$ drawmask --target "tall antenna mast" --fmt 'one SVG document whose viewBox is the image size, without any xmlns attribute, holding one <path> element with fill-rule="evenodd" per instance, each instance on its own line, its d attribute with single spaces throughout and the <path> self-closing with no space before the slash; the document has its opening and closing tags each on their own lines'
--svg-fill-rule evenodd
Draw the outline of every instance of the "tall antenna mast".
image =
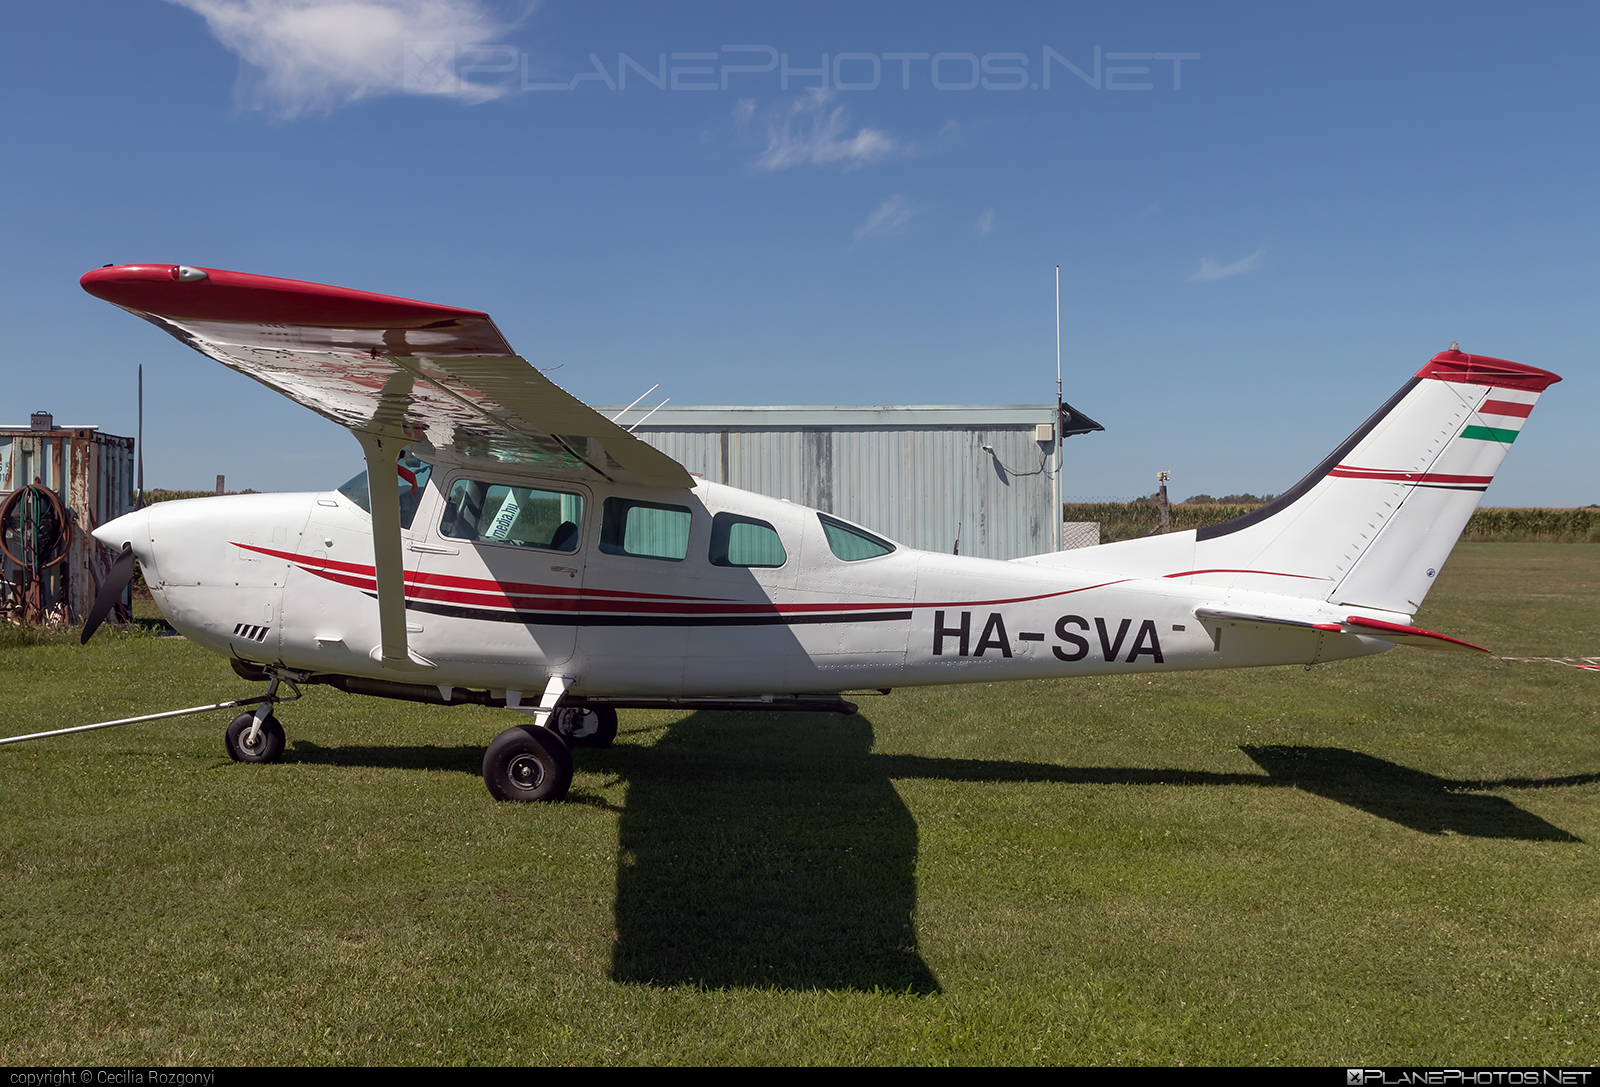
<svg viewBox="0 0 1600 1087">
<path fill-rule="evenodd" d="M 1063 423 L 1063 397 L 1060 334 L 1060 291 L 1059 286 L 1060 270 L 1059 263 L 1055 269 L 1057 408 L 1055 417 L 1056 459 L 1052 540 L 1053 550 L 1062 550 L 1064 529 L 1064 483 L 1062 476 L 1064 465 L 1063 448 L 1064 444 Z"/>
<path fill-rule="evenodd" d="M 134 509 L 142 509 L 145 503 L 144 492 L 143 464 L 142 460 L 143 448 L 142 426 L 143 420 L 143 396 L 142 363 L 138 367 L 137 406 L 137 429 L 136 446 L 137 466 L 136 491 Z"/>
<path fill-rule="evenodd" d="M 1056 358 L 1058 409 L 1063 400 L 1061 356 L 1060 321 L 1060 297 L 1059 278 L 1060 268 L 1058 263 L 1055 269 L 1055 306 L 1056 328 Z"/>
</svg>

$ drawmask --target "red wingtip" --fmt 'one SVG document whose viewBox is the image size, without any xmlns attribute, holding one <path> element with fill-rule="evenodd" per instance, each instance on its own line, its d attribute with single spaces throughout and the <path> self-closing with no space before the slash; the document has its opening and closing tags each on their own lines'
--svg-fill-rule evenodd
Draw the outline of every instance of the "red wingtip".
<svg viewBox="0 0 1600 1087">
<path fill-rule="evenodd" d="M 1447 350 L 1433 357 L 1415 376 L 1453 382 L 1512 388 L 1539 393 L 1563 378 L 1552 372 L 1503 359 L 1463 353 L 1457 350 Z"/>
<path fill-rule="evenodd" d="M 91 295 L 128 309 L 176 320 L 218 321 L 352 329 L 413 329 L 466 319 L 485 319 L 486 313 L 333 286 L 222 270 L 163 264 L 136 264 L 104 267 L 83 274 L 79 284 Z"/>
</svg>

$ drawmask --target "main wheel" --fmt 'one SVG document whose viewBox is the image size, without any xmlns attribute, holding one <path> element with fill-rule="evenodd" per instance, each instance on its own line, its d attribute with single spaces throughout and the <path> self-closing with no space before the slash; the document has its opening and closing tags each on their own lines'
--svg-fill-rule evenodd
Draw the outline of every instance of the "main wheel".
<svg viewBox="0 0 1600 1087">
<path fill-rule="evenodd" d="M 234 761 L 249 763 L 270 763 L 278 761 L 284 751 L 286 737 L 282 726 L 273 715 L 269 714 L 264 720 L 254 743 L 249 743 L 249 733 L 254 720 L 254 713 L 246 712 L 237 716 L 230 724 L 225 733 L 225 746 L 228 754 Z"/>
<path fill-rule="evenodd" d="M 483 775 L 488 791 L 498 800 L 523 802 L 560 800 L 566 795 L 572 780 L 572 761 L 569 749 L 558 734 L 547 728 L 523 725 L 511 728 L 497 736 L 484 754 Z"/>
<path fill-rule="evenodd" d="M 555 730 L 572 746 L 607 747 L 611 745 L 617 733 L 618 721 L 616 710 L 607 706 L 579 706 L 554 711 L 552 724 Z"/>
</svg>

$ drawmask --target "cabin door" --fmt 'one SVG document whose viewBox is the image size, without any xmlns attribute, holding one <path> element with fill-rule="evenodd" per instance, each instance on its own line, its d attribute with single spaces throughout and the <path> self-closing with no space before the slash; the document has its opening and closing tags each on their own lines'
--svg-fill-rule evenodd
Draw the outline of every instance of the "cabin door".
<svg viewBox="0 0 1600 1087">
<path fill-rule="evenodd" d="M 459 685 L 542 688 L 544 675 L 569 661 L 575 649 L 577 611 L 583 586 L 587 493 L 573 485 L 490 479 L 469 469 L 442 484 L 443 505 L 426 535 L 407 544 L 419 554 L 418 575 L 408 591 L 408 618 L 418 652 L 459 678 Z"/>
</svg>

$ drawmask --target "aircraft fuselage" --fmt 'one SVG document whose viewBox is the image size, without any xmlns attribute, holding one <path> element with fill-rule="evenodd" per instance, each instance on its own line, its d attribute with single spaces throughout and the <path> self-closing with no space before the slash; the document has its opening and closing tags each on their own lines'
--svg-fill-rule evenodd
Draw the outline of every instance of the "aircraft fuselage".
<svg viewBox="0 0 1600 1087">
<path fill-rule="evenodd" d="M 345 493 L 240 495 L 159 504 L 106 526 L 97 534 L 107 543 L 131 542 L 157 604 L 178 632 L 221 655 L 306 673 L 362 677 L 460 689 L 538 693 L 552 675 L 573 676 L 570 694 L 595 697 L 742 697 L 965 682 L 1304 663 L 1382 652 L 1388 641 L 1201 620 L 1195 608 L 1222 606 L 1335 621 L 1349 610 L 1197 583 L 1180 570 L 1140 577 L 916 551 L 902 546 L 874 555 L 818 510 L 712 483 L 668 494 L 538 478 L 501 466 L 439 461 L 417 495 L 404 533 L 407 639 L 415 667 L 402 672 L 382 663 L 370 516 Z M 491 495 L 514 487 L 559 495 L 575 528 L 555 547 L 517 542 L 502 498 L 499 522 L 464 531 L 457 520 L 472 486 Z M 637 524 L 649 538 L 630 544 L 619 535 Z M 728 526 L 739 536 L 730 562 Z"/>
</svg>

